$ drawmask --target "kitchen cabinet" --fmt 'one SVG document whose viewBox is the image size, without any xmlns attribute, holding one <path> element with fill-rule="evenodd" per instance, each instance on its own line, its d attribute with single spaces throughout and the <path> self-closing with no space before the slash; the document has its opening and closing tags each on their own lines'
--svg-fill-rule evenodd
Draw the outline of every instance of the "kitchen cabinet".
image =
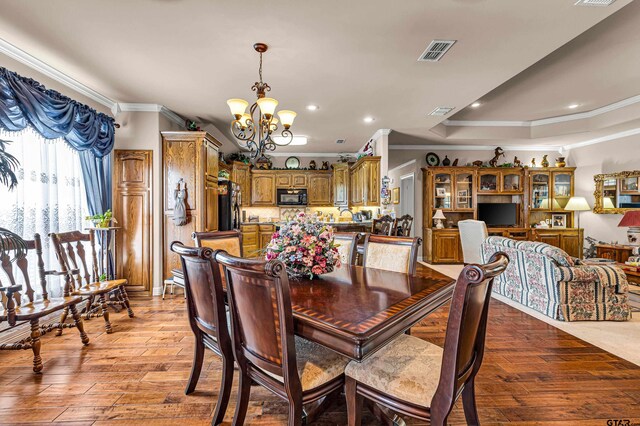
<svg viewBox="0 0 640 426">
<path fill-rule="evenodd" d="M 380 204 L 380 156 L 366 156 L 360 158 L 350 169 L 351 198 L 350 203 L 353 206 L 376 206 Z"/>
<path fill-rule="evenodd" d="M 308 189 L 307 193 L 308 197 L 308 206 L 327 206 L 331 205 L 331 174 L 325 171 L 324 173 L 312 174 L 308 176 Z"/>
<path fill-rule="evenodd" d="M 232 163 L 231 174 L 231 180 L 239 185 L 241 193 L 241 206 L 246 207 L 250 206 L 251 200 L 251 176 L 250 165 L 242 162 L 235 161 Z"/>
<path fill-rule="evenodd" d="M 307 188 L 308 183 L 307 173 L 303 172 L 278 172 L 276 175 L 276 188 L 293 188 L 298 189 Z"/>
<path fill-rule="evenodd" d="M 251 206 L 277 206 L 276 193 L 276 176 L 273 172 L 256 170 L 251 173 Z"/>
<path fill-rule="evenodd" d="M 337 163 L 332 165 L 333 170 L 332 173 L 332 184 L 333 202 L 334 206 L 343 207 L 347 207 L 349 204 L 349 189 L 350 191 L 349 173 L 350 163 Z"/>
<path fill-rule="evenodd" d="M 275 225 L 271 224 L 242 224 L 241 227 L 243 251 L 244 258 L 258 257 L 262 257 L 264 251 L 271 240 L 272 236 L 275 231 Z"/>
</svg>

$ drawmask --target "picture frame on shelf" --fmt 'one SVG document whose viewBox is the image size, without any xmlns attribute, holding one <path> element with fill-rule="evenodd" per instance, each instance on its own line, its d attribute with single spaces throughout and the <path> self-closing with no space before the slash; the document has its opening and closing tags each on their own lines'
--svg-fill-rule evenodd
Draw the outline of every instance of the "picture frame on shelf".
<svg viewBox="0 0 640 426">
<path fill-rule="evenodd" d="M 400 202 L 400 188 L 398 187 L 396 187 L 392 189 L 392 203 L 395 204 L 399 204 Z"/>
<path fill-rule="evenodd" d="M 434 189 L 436 189 L 436 197 L 444 197 L 446 196 L 446 192 L 445 188 L 439 187 L 438 187 Z"/>
<path fill-rule="evenodd" d="M 551 220 L 552 228 L 557 229 L 565 229 L 567 226 L 567 215 L 565 214 L 553 214 Z"/>
<path fill-rule="evenodd" d="M 457 201 L 459 205 L 467 205 L 469 201 L 469 191 L 466 189 L 462 190 L 458 190 L 457 195 L 458 199 Z"/>
</svg>

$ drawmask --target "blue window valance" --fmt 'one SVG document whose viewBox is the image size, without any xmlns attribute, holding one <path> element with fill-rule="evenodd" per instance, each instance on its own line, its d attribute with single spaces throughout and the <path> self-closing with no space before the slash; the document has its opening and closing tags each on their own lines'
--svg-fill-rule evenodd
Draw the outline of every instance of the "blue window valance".
<svg viewBox="0 0 640 426">
<path fill-rule="evenodd" d="M 111 152 L 114 144 L 114 120 L 109 116 L 71 99 L 54 90 L 48 89 L 35 80 L 21 76 L 0 66 L 0 126 L 8 131 L 21 131 L 29 125 L 47 139 L 63 138 L 75 149 L 79 151 L 91 151 L 95 157 L 101 158 Z"/>
</svg>

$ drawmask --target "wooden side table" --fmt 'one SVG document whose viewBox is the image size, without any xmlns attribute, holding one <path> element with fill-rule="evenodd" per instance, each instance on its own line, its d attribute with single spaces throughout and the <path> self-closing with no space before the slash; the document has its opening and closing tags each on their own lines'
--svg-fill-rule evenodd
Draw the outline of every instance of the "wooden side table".
<svg viewBox="0 0 640 426">
<path fill-rule="evenodd" d="M 635 247 L 626 245 L 600 244 L 602 245 L 596 245 L 596 257 L 609 259 L 613 260 L 618 263 L 625 263 L 632 254 Z"/>
</svg>

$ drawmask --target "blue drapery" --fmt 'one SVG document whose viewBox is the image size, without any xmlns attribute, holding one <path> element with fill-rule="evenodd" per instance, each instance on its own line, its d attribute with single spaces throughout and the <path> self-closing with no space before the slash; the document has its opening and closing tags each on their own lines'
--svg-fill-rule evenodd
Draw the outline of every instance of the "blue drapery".
<svg viewBox="0 0 640 426">
<path fill-rule="evenodd" d="M 111 152 L 114 144 L 114 120 L 110 117 L 63 95 L 56 91 L 47 89 L 41 84 L 32 79 L 26 78 L 4 68 L 0 67 L 0 126 L 8 131 L 21 131 L 30 125 L 46 139 L 64 138 L 70 146 L 79 151 L 89 150 L 96 157 L 101 158 Z"/>
</svg>

